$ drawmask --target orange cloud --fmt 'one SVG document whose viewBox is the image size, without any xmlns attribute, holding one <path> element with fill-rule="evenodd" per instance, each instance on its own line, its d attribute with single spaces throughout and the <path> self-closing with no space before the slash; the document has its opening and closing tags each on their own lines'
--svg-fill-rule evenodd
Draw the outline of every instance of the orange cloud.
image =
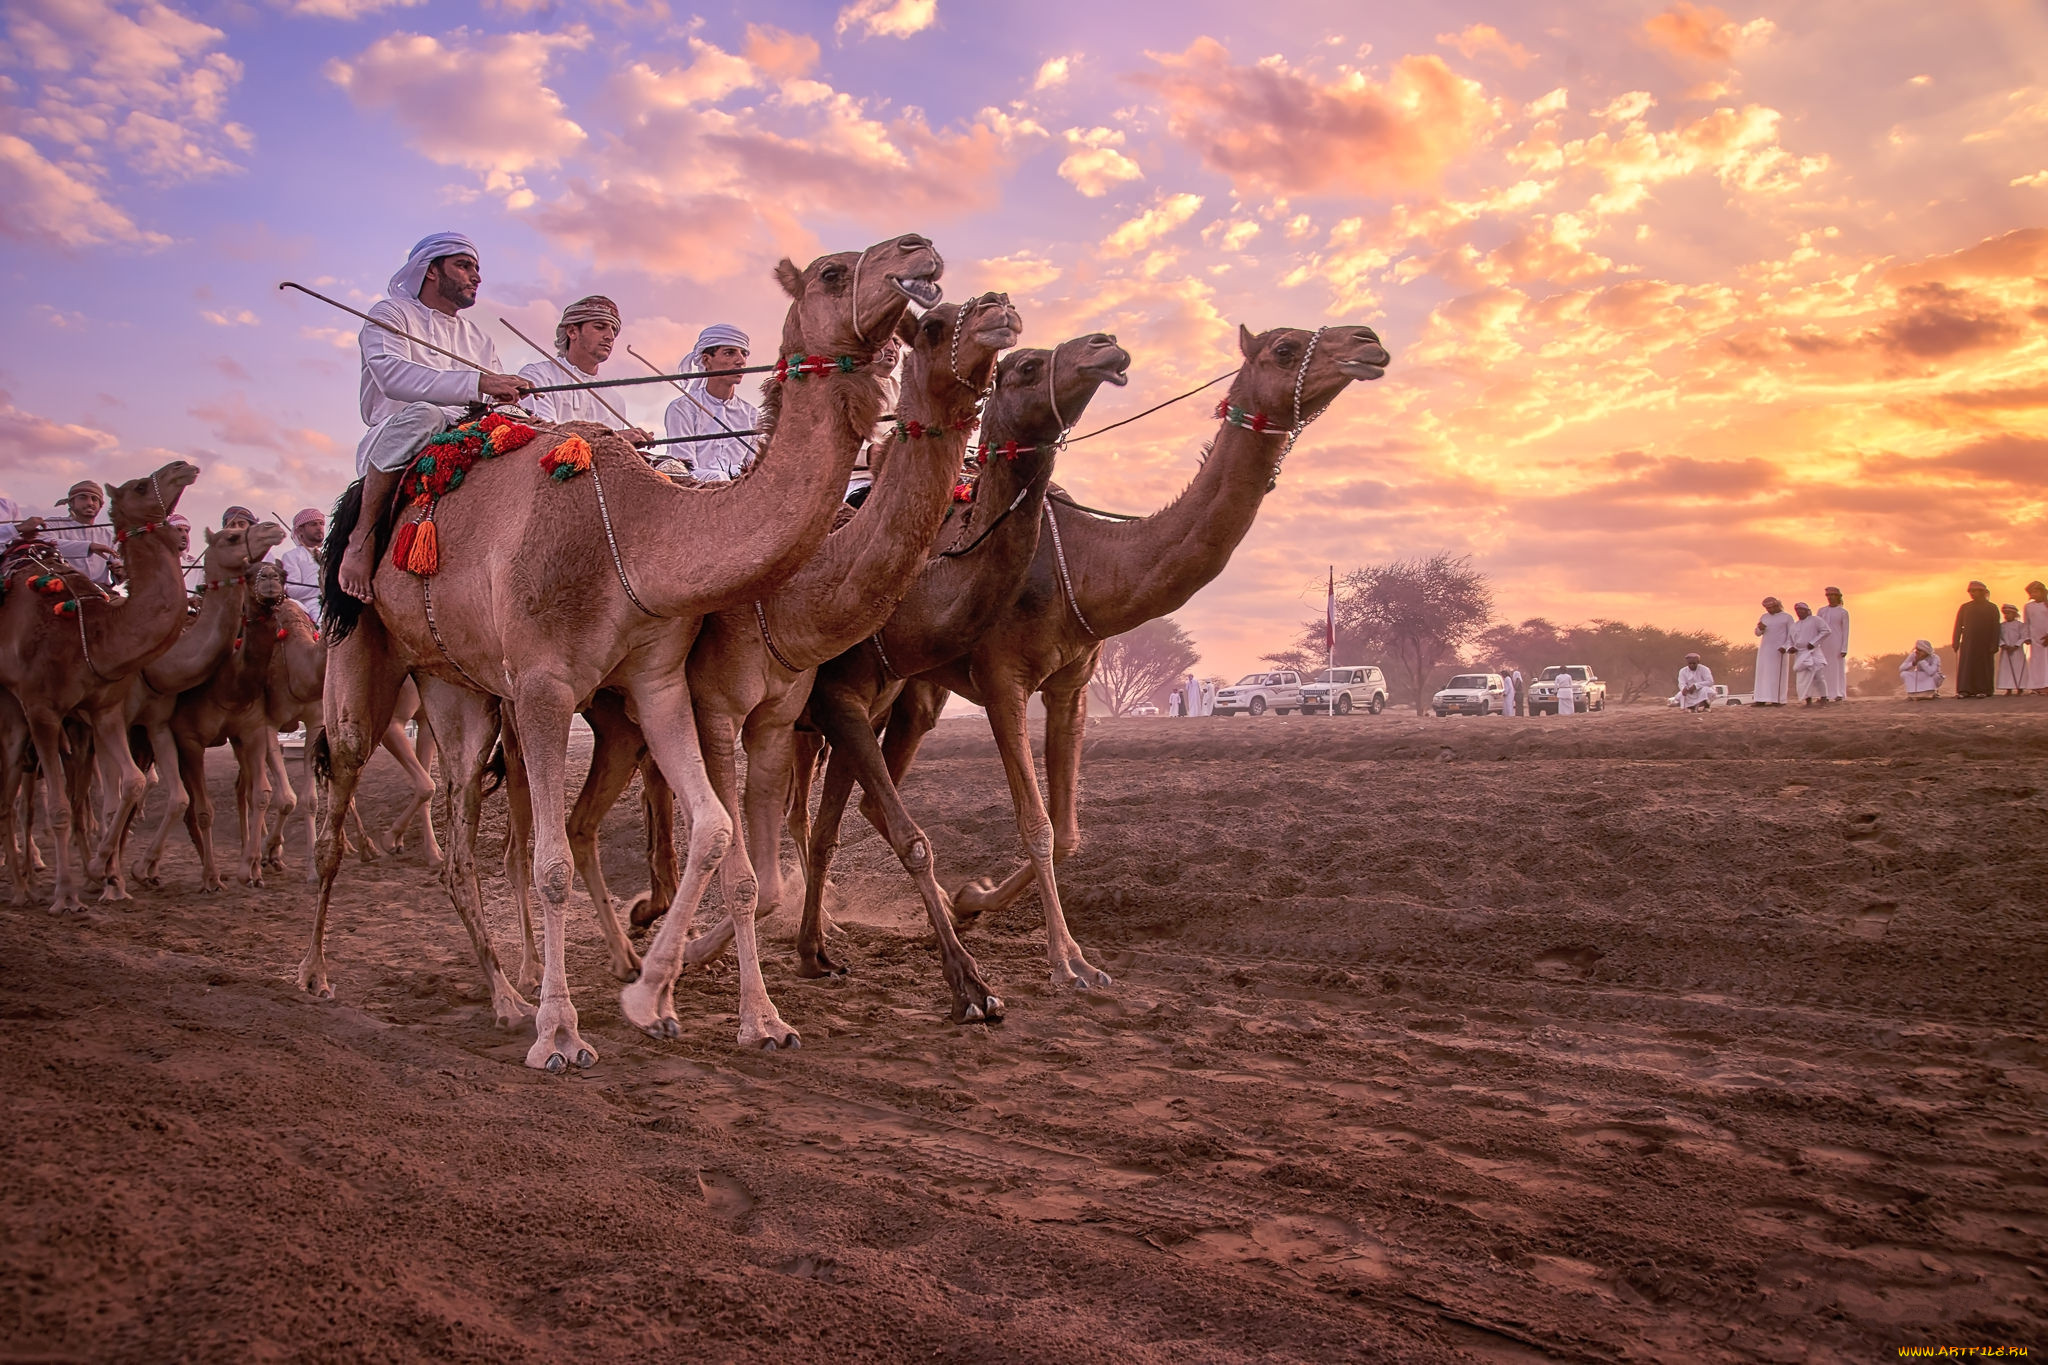
<svg viewBox="0 0 2048 1365">
<path fill-rule="evenodd" d="M 388 110 L 419 152 L 438 163 L 509 175 L 537 166 L 554 166 L 585 142 L 587 133 L 567 116 L 562 99 L 545 83 L 555 52 L 588 46 L 589 31 L 575 28 L 560 33 L 516 32 L 468 40 L 460 31 L 446 44 L 430 36 L 399 32 L 377 40 L 352 60 L 330 60 L 324 72 L 360 108 Z"/>
<path fill-rule="evenodd" d="M 1485 56 L 1497 57 L 1517 69 L 1526 68 L 1534 59 L 1534 53 L 1507 38 L 1491 24 L 1475 23 L 1454 34 L 1438 34 L 1436 41 L 1441 45 L 1451 47 L 1469 60 Z"/>
<path fill-rule="evenodd" d="M 1693 61 L 1722 64 L 1730 63 L 1741 46 L 1766 39 L 1775 29 L 1773 22 L 1763 17 L 1738 26 L 1716 7 L 1695 5 L 1688 0 L 1677 0 L 1670 7 L 1646 21 L 1642 29 L 1652 44 L 1673 55 Z"/>
<path fill-rule="evenodd" d="M 1327 82 L 1276 57 L 1250 65 L 1234 65 L 1225 46 L 1202 36 L 1181 53 L 1148 53 L 1158 68 L 1130 77 L 1163 97 L 1171 131 L 1198 152 L 1207 166 L 1229 175 L 1241 194 L 1341 192 L 1380 194 L 1428 186 L 1494 130 L 1501 112 L 1477 82 L 1457 75 L 1435 55 L 1402 57 L 1384 84 L 1353 70 Z"/>
</svg>

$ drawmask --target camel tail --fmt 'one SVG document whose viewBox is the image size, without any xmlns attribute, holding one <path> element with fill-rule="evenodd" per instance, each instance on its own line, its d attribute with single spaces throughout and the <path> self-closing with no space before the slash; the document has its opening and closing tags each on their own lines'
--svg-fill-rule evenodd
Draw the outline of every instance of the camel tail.
<svg viewBox="0 0 2048 1365">
<path fill-rule="evenodd" d="M 492 753 L 483 770 L 485 781 L 482 794 L 489 797 L 503 786 L 508 776 L 508 769 L 504 742 L 501 737 L 495 745 Z"/>
<path fill-rule="evenodd" d="M 324 547 L 321 587 L 322 629 L 330 645 L 341 643 L 355 629 L 366 604 L 342 589 L 339 580 L 340 566 L 349 541 L 363 513 L 363 483 L 359 480 L 348 486 L 334 506 Z M 389 518 L 380 518 L 373 535 L 373 565 L 384 555 L 390 532 Z"/>
<path fill-rule="evenodd" d="M 324 785 L 332 778 L 331 759 L 331 752 L 326 732 L 323 727 L 312 741 L 312 752 L 313 768 L 316 780 Z"/>
</svg>

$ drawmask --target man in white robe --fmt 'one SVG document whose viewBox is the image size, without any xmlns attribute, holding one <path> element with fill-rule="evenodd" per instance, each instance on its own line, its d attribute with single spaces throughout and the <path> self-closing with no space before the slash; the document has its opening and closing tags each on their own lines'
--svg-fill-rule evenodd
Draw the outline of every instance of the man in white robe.
<svg viewBox="0 0 2048 1365">
<path fill-rule="evenodd" d="M 1794 607 L 1795 619 L 1791 632 L 1793 668 L 1799 695 L 1804 706 L 1828 704 L 1832 642 L 1826 622 L 1816 615 L 1806 602 L 1797 602 Z"/>
<path fill-rule="evenodd" d="M 1705 711 L 1710 709 L 1714 698 L 1714 680 L 1711 670 L 1701 662 L 1701 656 L 1695 652 L 1685 655 L 1685 665 L 1678 671 L 1679 705 L 1685 711 Z"/>
<path fill-rule="evenodd" d="M 1554 694 L 1557 705 L 1557 714 L 1561 716 L 1576 714 L 1578 680 L 1567 669 L 1560 669 L 1553 678 Z"/>
<path fill-rule="evenodd" d="M 1511 666 L 1503 665 L 1498 669 L 1503 685 L 1502 708 L 1500 713 L 1504 716 L 1513 716 L 1517 714 L 1517 701 L 1520 683 L 1520 676 Z"/>
<path fill-rule="evenodd" d="M 1185 675 L 1181 690 L 1183 694 L 1183 713 L 1190 717 L 1202 716 L 1202 692 L 1201 685 L 1195 675 L 1190 673 Z"/>
<path fill-rule="evenodd" d="M 402 473 L 427 440 L 463 417 L 472 402 L 516 402 L 530 385 L 516 375 L 503 373 L 493 341 L 459 313 L 475 304 L 481 275 L 476 246 L 462 234 L 442 233 L 422 239 L 388 285 L 388 295 L 371 306 L 367 314 L 406 335 L 367 322 L 358 335 L 362 363 L 358 406 L 368 428 L 357 449 L 357 473 L 363 484 L 362 514 L 349 539 L 339 570 L 340 588 L 363 602 L 372 597 L 372 531 L 391 501 Z M 429 342 L 475 363 L 476 369 L 417 343 Z"/>
<path fill-rule="evenodd" d="M 1899 667 L 1908 700 L 1931 700 L 1937 697 L 1944 678 L 1939 658 L 1929 640 L 1921 638 Z"/>
<path fill-rule="evenodd" d="M 614 301 L 594 294 L 578 300 L 563 310 L 554 333 L 554 357 L 522 366 L 517 374 L 536 388 L 598 380 L 600 366 L 608 359 L 621 332 L 621 315 Z M 605 404 L 598 391 L 585 389 L 530 394 L 522 405 L 538 420 L 553 423 L 587 421 L 617 430 L 635 445 L 643 444 L 651 437 L 637 426 L 621 425 L 623 419 Z"/>
<path fill-rule="evenodd" d="M 757 437 L 746 435 L 758 428 L 759 409 L 739 396 L 740 375 L 726 375 L 713 378 L 684 381 L 682 394 L 669 404 L 665 414 L 665 434 L 671 438 L 691 436 L 716 437 L 669 447 L 665 463 L 680 461 L 698 481 L 717 482 L 736 479 L 748 470 L 757 456 Z M 681 372 L 734 369 L 746 366 L 750 352 L 749 336 L 731 324 L 717 323 L 703 329 L 692 352 L 680 362 Z"/>
<path fill-rule="evenodd" d="M 1846 678 L 1849 643 L 1850 617 L 1843 603 L 1843 592 L 1837 587 L 1827 587 L 1824 591 L 1828 602 L 1814 613 L 1826 624 L 1830 634 L 1828 653 L 1829 664 L 1828 699 L 1837 702 L 1846 701 Z"/>
<path fill-rule="evenodd" d="M 2037 693 L 2048 693 L 2048 586 L 2037 579 L 2026 586 L 2028 600 L 2023 608 L 2023 619 L 2029 650 L 2026 687 Z"/>
<path fill-rule="evenodd" d="M 1792 632 L 1795 618 L 1784 611 L 1780 599 L 1767 596 L 1762 602 L 1765 614 L 1760 618 L 1755 629 L 1758 643 L 1753 704 L 1761 706 L 1783 706 L 1789 698 L 1791 679 Z"/>
<path fill-rule="evenodd" d="M 303 508 L 293 516 L 291 529 L 292 543 L 279 554 L 277 561 L 285 573 L 287 595 L 308 611 L 317 629 L 321 622 L 320 591 L 322 576 L 321 546 L 326 534 L 326 518 L 317 508 Z"/>
<path fill-rule="evenodd" d="M 2022 695 L 2026 686 L 2026 628 L 2017 605 L 2007 604 L 2002 607 L 2003 618 L 2001 625 L 1996 678 L 1998 689 L 2010 695 Z"/>
<path fill-rule="evenodd" d="M 81 480 L 73 485 L 60 505 L 69 509 L 66 515 L 50 519 L 44 523 L 43 538 L 53 543 L 69 565 L 103 588 L 110 585 L 118 553 L 112 530 L 100 522 L 100 514 L 104 506 L 104 494 L 99 484 L 92 480 Z"/>
</svg>

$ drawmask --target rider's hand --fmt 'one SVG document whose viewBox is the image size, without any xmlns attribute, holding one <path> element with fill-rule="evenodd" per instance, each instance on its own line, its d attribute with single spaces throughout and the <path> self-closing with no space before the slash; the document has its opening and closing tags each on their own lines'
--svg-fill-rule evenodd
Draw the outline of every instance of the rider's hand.
<svg viewBox="0 0 2048 1365">
<path fill-rule="evenodd" d="M 479 388 L 484 395 L 503 402 L 516 402 L 531 386 L 531 381 L 515 375 L 487 373 L 479 377 Z"/>
</svg>

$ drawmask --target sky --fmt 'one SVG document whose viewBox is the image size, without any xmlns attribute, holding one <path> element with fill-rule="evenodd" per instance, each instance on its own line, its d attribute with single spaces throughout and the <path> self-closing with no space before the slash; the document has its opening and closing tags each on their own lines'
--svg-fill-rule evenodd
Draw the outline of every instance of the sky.
<svg viewBox="0 0 2048 1365">
<path fill-rule="evenodd" d="M 2048 557 L 2048 10 L 2032 0 L 1780 0 L 1729 7 L 1594 0 L 1368 6 L 1349 3 L 993 6 L 929 0 L 693 6 L 673 0 L 7 0 L 0 39 L 0 491 L 26 504 L 52 504 L 76 478 L 126 479 L 179 455 L 203 467 L 185 510 L 211 521 L 231 502 L 274 516 L 330 502 L 351 475 L 359 425 L 354 321 L 276 285 L 291 278 L 365 307 L 423 234 L 454 228 L 479 241 L 485 278 L 475 317 L 514 367 L 532 358 L 499 319 L 545 341 L 562 304 L 601 291 L 625 310 L 625 342 L 667 366 L 708 321 L 736 321 L 769 348 L 784 308 L 772 264 L 921 231 L 946 255 L 948 297 L 1007 289 L 1035 346 L 1106 329 L 1134 354 L 1131 387 L 1100 394 L 1083 427 L 1125 416 L 1233 367 L 1236 328 L 1369 323 L 1394 353 L 1384 381 L 1351 386 L 1299 442 L 1231 566 L 1178 613 L 1211 672 L 1237 677 L 1321 610 L 1325 571 L 1445 549 L 1474 556 L 1505 620 L 1614 618 L 1748 638 L 1763 594 L 1816 602 L 1827 584 L 1846 590 L 1858 655 L 1945 636 L 1970 577 L 2012 602 Z M 1086 504 L 1149 512 L 1186 484 L 1214 420 L 1196 400 L 1063 454 L 1058 478 Z M 627 414 L 653 426 L 663 393 L 627 390 Z"/>
</svg>

